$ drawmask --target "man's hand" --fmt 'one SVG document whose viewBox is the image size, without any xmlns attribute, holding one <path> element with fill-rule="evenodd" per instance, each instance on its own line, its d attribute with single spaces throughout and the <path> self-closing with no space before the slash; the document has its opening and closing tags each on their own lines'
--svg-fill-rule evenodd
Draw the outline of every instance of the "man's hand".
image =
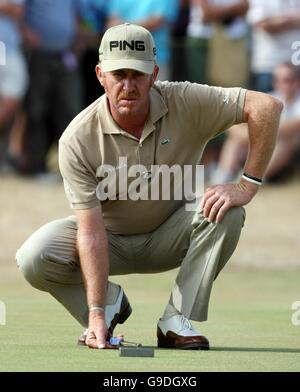
<svg viewBox="0 0 300 392">
<path fill-rule="evenodd" d="M 96 349 L 112 348 L 116 348 L 108 343 L 109 335 L 105 320 L 104 313 L 103 315 L 90 313 L 88 333 L 86 339 L 86 345 L 91 348 Z"/>
<path fill-rule="evenodd" d="M 248 204 L 254 196 L 258 190 L 258 186 L 243 180 L 237 184 L 229 184 L 217 185 L 209 187 L 206 191 L 200 203 L 200 206 L 203 211 L 203 215 L 210 222 L 215 222 L 220 223 L 228 210 L 232 207 L 242 206 Z"/>
<path fill-rule="evenodd" d="M 300 25 L 300 18 L 298 14 L 296 13 L 297 14 L 281 15 L 275 16 L 268 18 L 265 19 L 256 24 L 257 27 L 267 32 L 267 33 L 274 34 L 282 33 L 294 29 L 298 29 Z"/>
</svg>

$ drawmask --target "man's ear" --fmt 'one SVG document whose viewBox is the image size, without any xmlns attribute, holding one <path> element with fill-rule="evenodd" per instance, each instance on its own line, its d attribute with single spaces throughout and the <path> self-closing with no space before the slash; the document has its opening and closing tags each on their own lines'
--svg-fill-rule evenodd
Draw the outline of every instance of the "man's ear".
<svg viewBox="0 0 300 392">
<path fill-rule="evenodd" d="M 155 71 L 153 71 L 151 80 L 152 82 L 152 86 L 157 79 L 158 74 L 159 72 L 159 68 L 156 64 L 154 70 Z"/>
<path fill-rule="evenodd" d="M 102 86 L 103 86 L 103 80 L 104 76 L 101 68 L 99 64 L 97 64 L 95 68 L 95 70 L 97 78 Z"/>
</svg>

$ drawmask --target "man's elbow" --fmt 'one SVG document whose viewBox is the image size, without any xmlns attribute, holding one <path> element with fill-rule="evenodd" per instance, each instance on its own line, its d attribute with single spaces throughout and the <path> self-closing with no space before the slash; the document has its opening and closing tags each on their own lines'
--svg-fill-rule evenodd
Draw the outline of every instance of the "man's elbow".
<svg viewBox="0 0 300 392">
<path fill-rule="evenodd" d="M 261 102 L 260 108 L 263 112 L 265 111 L 271 113 L 277 113 L 281 114 L 281 113 L 283 109 L 283 104 L 281 100 L 268 94 L 262 93 L 260 93 L 261 97 L 263 98 Z"/>
<path fill-rule="evenodd" d="M 279 99 L 274 97 L 270 97 L 272 101 L 272 107 L 274 111 L 279 113 L 279 115 L 280 115 L 284 107 L 284 106 L 283 102 Z"/>
<path fill-rule="evenodd" d="M 284 106 L 281 100 L 272 96 L 268 95 L 266 95 L 266 100 L 265 102 L 262 106 L 260 110 L 261 110 L 261 115 L 270 125 L 273 124 L 275 132 L 277 135 L 280 121 L 281 114 Z"/>
<path fill-rule="evenodd" d="M 246 101 L 244 110 L 245 118 L 245 122 L 248 122 L 252 120 L 256 121 L 258 120 L 263 121 L 274 122 L 278 122 L 280 118 L 281 113 L 283 109 L 283 103 L 278 99 L 268 94 L 263 93 L 254 91 L 248 91 L 246 97 Z"/>
</svg>

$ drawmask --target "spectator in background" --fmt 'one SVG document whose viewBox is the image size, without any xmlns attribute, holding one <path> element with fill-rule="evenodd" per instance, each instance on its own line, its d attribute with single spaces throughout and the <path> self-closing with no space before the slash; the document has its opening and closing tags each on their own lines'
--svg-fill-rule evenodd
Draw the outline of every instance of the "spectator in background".
<svg viewBox="0 0 300 392">
<path fill-rule="evenodd" d="M 280 123 L 277 143 L 271 160 L 265 175 L 265 180 L 271 180 L 279 177 L 290 165 L 300 147 L 300 81 L 299 72 L 296 67 L 289 63 L 284 63 L 276 67 L 273 74 L 273 82 L 274 90 L 271 94 L 282 101 L 284 105 Z M 212 178 L 212 183 L 224 183 L 234 180 L 244 164 L 247 155 L 248 147 L 247 127 L 245 123 L 237 126 L 232 127 L 222 152 L 219 166 Z"/>
<path fill-rule="evenodd" d="M 172 32 L 172 40 L 171 47 L 172 49 L 171 80 L 178 81 L 184 81 L 188 80 L 188 77 L 186 67 L 186 37 L 187 27 L 189 20 L 190 4 L 190 0 L 179 0 L 180 8 L 175 21 L 173 25 Z"/>
<path fill-rule="evenodd" d="M 2 44 L 2 57 L 0 60 L 0 137 L 3 136 L 5 128 L 13 118 L 20 106 L 26 90 L 28 80 L 26 66 L 21 47 L 22 37 L 19 29 L 19 25 L 23 16 L 24 8 L 24 0 L 9 0 L 0 2 L 0 40 Z M 6 154 L 5 142 L 1 152 L 2 160 Z"/>
<path fill-rule="evenodd" d="M 81 75 L 84 88 L 84 106 L 87 106 L 105 92 L 99 84 L 100 83 L 95 83 L 96 77 L 94 70 L 99 59 L 98 48 L 106 23 L 107 9 L 108 4 L 107 0 L 79 0 L 80 28 L 77 43 L 80 47 L 81 54 L 80 58 L 81 70 Z"/>
<path fill-rule="evenodd" d="M 126 22 L 134 23 L 143 26 L 151 32 L 156 43 L 157 51 L 157 61 L 160 68 L 158 79 L 163 80 L 170 80 L 171 43 L 171 28 L 177 17 L 179 6 L 179 0 L 145 0 L 141 1 L 129 0 L 110 0 L 108 8 L 108 27 Z"/>
<path fill-rule="evenodd" d="M 252 73 L 251 82 L 251 88 L 263 92 L 269 92 L 272 88 L 272 73 L 276 65 L 287 62 L 291 62 L 293 53 L 292 46 L 292 42 L 300 40 L 300 0 L 294 0 L 290 1 L 282 0 L 274 0 L 270 1 L 262 0 L 250 0 L 250 6 L 247 19 L 252 27 L 252 56 L 251 69 Z"/>
<path fill-rule="evenodd" d="M 48 178 L 44 176 L 48 171 L 46 160 L 48 151 L 53 141 L 57 140 L 68 124 L 81 109 L 81 94 L 78 67 L 78 60 L 73 51 L 78 18 L 77 0 L 26 0 L 26 18 L 23 31 L 28 50 L 30 84 L 26 104 L 28 118 L 26 139 L 29 162 L 26 169 L 29 173 Z"/>
<path fill-rule="evenodd" d="M 222 87 L 241 86 L 246 87 L 248 79 L 247 33 L 248 28 L 244 17 L 248 9 L 248 0 L 192 0 L 190 18 L 190 22 L 188 27 L 187 50 L 187 57 L 188 79 L 193 82 L 222 86 Z M 221 148 L 225 138 L 225 134 L 221 134 L 216 138 L 210 141 L 205 149 L 201 162 L 205 167 L 205 177 L 208 178 L 214 172 Z"/>
<path fill-rule="evenodd" d="M 214 84 L 229 87 L 233 85 L 240 86 L 245 86 L 247 81 L 247 47 L 246 43 L 247 29 L 247 25 L 244 18 L 248 8 L 248 0 L 191 0 L 190 19 L 187 32 L 187 47 L 188 51 L 187 60 L 189 80 L 193 82 Z"/>
<path fill-rule="evenodd" d="M 89 43 L 94 44 L 99 44 L 99 34 L 102 34 L 104 31 L 106 19 L 107 5 L 107 0 L 79 0 L 79 10 L 81 21 L 81 25 L 82 29 L 86 32 L 87 36 L 89 39 Z"/>
</svg>

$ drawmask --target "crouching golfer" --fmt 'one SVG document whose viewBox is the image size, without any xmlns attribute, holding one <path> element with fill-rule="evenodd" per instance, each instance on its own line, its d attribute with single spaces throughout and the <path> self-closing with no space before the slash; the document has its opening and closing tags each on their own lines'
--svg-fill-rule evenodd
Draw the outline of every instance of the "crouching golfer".
<svg viewBox="0 0 300 392">
<path fill-rule="evenodd" d="M 235 250 L 244 220 L 244 206 L 252 199 L 260 186 L 274 147 L 282 103 L 267 95 L 238 88 L 223 88 L 197 84 L 162 82 L 156 81 L 159 71 L 155 58 L 156 48 L 151 34 L 142 27 L 128 23 L 108 29 L 101 42 L 99 63 L 96 67 L 97 77 L 106 93 L 78 115 L 63 133 L 59 145 L 59 162 L 67 197 L 76 215 L 48 223 L 33 234 L 17 252 L 17 262 L 25 277 L 33 287 L 50 293 L 87 329 L 78 340 L 92 348 L 109 348 L 107 342 L 117 324 L 126 321 L 132 310 L 123 288 L 108 280 L 109 276 L 136 273 L 156 273 L 180 267 L 168 302 L 157 324 L 158 347 L 189 349 L 209 349 L 209 340 L 193 327 L 190 320 L 203 321 L 207 319 L 208 307 L 212 284 Z M 186 209 L 186 198 L 164 197 L 164 190 L 159 188 L 158 197 L 145 197 L 145 189 L 150 189 L 156 177 L 154 167 L 175 167 L 180 170 L 189 165 L 195 167 L 200 161 L 203 150 L 208 141 L 234 124 L 247 122 L 249 127 L 249 154 L 239 183 L 212 186 L 206 190 L 196 211 Z M 175 175 L 169 177 L 170 190 L 175 182 Z"/>
</svg>

